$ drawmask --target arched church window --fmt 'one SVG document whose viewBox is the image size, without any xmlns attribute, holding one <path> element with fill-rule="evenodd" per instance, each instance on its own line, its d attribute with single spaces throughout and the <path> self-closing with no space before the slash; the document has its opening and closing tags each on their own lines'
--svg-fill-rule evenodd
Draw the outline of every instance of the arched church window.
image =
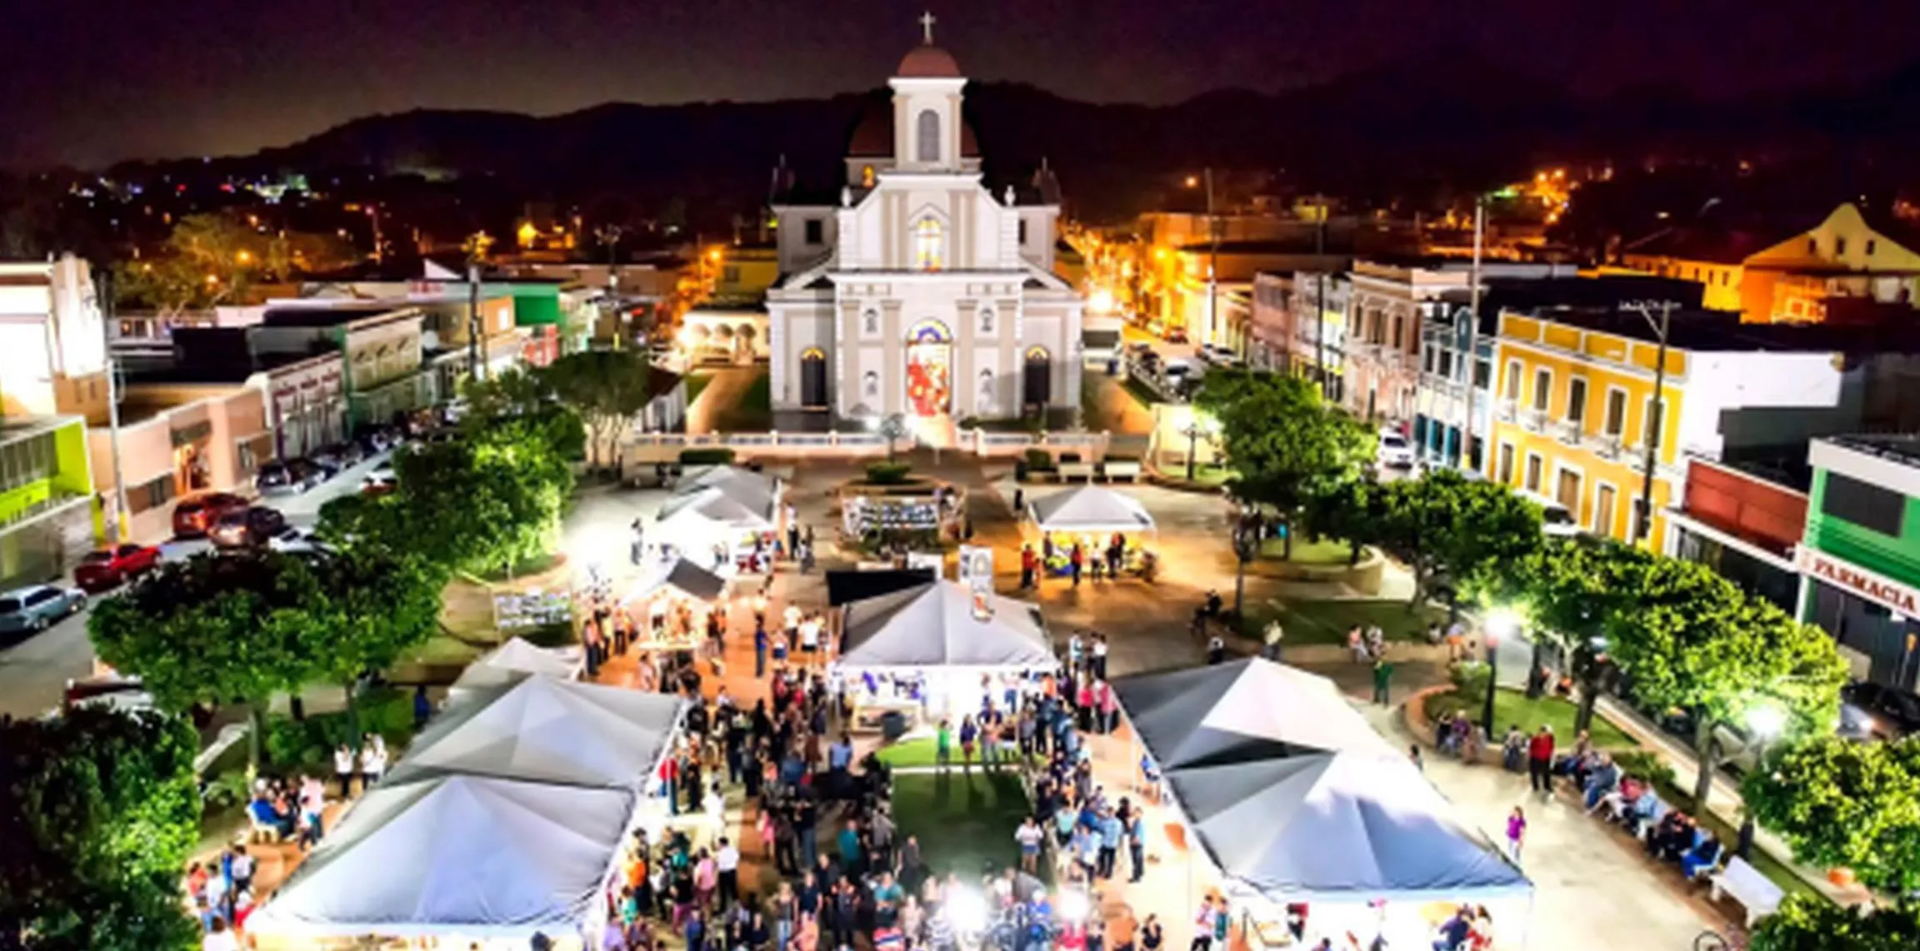
<svg viewBox="0 0 1920 951">
<path fill-rule="evenodd" d="M 977 411 L 983 414 L 997 412 L 997 403 L 995 391 L 995 376 L 992 369 L 983 369 L 979 376 L 979 398 Z"/>
<path fill-rule="evenodd" d="M 916 157 L 918 161 L 932 163 L 940 161 L 940 118 L 936 111 L 926 108 L 918 114 L 916 121 L 917 142 Z"/>
<path fill-rule="evenodd" d="M 988 335 L 995 333 L 995 324 L 993 311 L 989 308 L 982 308 L 979 313 L 979 329 L 981 334 Z"/>
<path fill-rule="evenodd" d="M 879 395 L 879 378 L 877 372 L 869 370 L 863 376 L 863 395 L 869 399 L 877 399 Z"/>
<path fill-rule="evenodd" d="M 915 268 L 919 270 L 941 270 L 944 266 L 944 231 L 940 222 L 931 216 L 921 219 L 915 226 L 913 234 L 913 258 Z"/>
<path fill-rule="evenodd" d="M 862 323 L 862 334 L 870 336 L 879 335 L 879 318 L 876 311 L 870 309 L 863 312 Z"/>
<path fill-rule="evenodd" d="M 876 176 L 874 166 L 867 164 L 862 167 L 861 174 L 861 186 L 864 188 L 871 188 L 875 186 Z"/>
</svg>

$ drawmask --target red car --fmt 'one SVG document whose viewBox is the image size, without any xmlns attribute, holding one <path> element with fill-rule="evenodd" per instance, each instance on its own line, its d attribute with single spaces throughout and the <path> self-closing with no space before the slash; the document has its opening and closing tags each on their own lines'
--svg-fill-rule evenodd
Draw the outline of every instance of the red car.
<svg viewBox="0 0 1920 951">
<path fill-rule="evenodd" d="M 85 591 L 94 592 L 112 588 L 155 567 L 159 557 L 159 549 L 155 547 L 125 544 L 112 548 L 97 550 L 86 555 L 74 571 L 75 583 Z"/>
<path fill-rule="evenodd" d="M 177 537 L 186 538 L 200 537 L 206 535 L 224 514 L 245 510 L 250 503 L 243 497 L 229 493 L 215 492 L 184 500 L 177 504 L 172 515 L 174 533 Z"/>
</svg>

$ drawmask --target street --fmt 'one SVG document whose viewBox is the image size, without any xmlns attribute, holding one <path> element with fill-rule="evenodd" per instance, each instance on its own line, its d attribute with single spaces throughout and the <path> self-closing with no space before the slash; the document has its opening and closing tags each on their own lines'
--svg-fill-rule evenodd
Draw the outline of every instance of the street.
<svg viewBox="0 0 1920 951">
<path fill-rule="evenodd" d="M 685 428 L 688 434 L 703 434 L 716 432 L 729 411 L 740 403 L 758 375 L 765 371 L 752 367 L 736 367 L 720 368 L 711 372 L 711 381 L 687 409 Z"/>
<path fill-rule="evenodd" d="M 0 716 L 35 717 L 60 704 L 67 681 L 88 676 L 95 657 L 85 629 L 92 599 L 115 596 L 112 591 L 90 598 L 89 607 L 41 632 L 0 651 Z M 359 489 L 366 474 L 387 458 L 383 453 L 364 461 L 302 495 L 266 499 L 264 504 L 280 510 L 291 524 L 304 531 L 312 529 L 321 506 L 332 499 Z M 163 557 L 185 557 L 206 548 L 206 542 L 197 541 L 163 544 Z"/>
</svg>

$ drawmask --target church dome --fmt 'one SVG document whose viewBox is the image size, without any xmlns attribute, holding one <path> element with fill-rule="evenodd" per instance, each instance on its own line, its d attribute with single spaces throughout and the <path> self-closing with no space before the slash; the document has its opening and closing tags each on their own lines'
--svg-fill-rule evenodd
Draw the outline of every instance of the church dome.
<svg viewBox="0 0 1920 951">
<path fill-rule="evenodd" d="M 941 48 L 929 44 L 915 47 L 901 61 L 895 75 L 901 78 L 962 78 L 957 62 L 951 55 Z"/>
</svg>

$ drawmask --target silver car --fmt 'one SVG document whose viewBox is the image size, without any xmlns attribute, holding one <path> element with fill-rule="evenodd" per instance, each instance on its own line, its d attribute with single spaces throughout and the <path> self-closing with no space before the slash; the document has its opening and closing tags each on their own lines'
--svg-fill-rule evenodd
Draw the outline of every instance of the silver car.
<svg viewBox="0 0 1920 951">
<path fill-rule="evenodd" d="M 43 631 L 54 623 L 79 611 L 86 603 L 86 594 L 77 588 L 67 588 L 51 585 L 37 585 L 0 593 L 0 633 L 19 633 Z"/>
</svg>

